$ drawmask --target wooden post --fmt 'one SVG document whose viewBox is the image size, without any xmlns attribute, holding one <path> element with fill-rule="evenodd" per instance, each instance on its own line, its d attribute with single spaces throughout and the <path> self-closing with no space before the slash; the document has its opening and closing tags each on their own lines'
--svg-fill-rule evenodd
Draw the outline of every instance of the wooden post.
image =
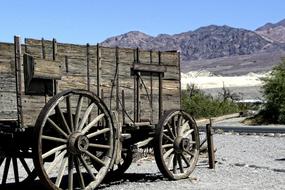
<svg viewBox="0 0 285 190">
<path fill-rule="evenodd" d="M 46 59 L 46 54 L 45 47 L 44 38 L 41 39 L 42 47 L 42 58 L 45 59 Z"/>
<path fill-rule="evenodd" d="M 159 98 L 158 96 L 159 100 L 159 120 L 161 119 L 163 112 L 163 107 L 162 92 L 163 86 L 162 73 L 159 73 Z M 158 55 L 158 60 L 160 66 L 161 64 L 161 53 L 159 50 Z"/>
<path fill-rule="evenodd" d="M 52 43 L 53 53 L 53 60 L 56 61 L 57 55 L 57 43 L 56 39 L 53 39 Z M 53 87 L 54 91 L 54 95 L 57 94 L 57 81 L 55 80 L 53 81 L 54 85 L 53 83 L 54 89 Z"/>
<path fill-rule="evenodd" d="M 18 124 L 19 128 L 23 123 L 22 105 L 21 94 L 22 96 L 22 88 L 21 71 L 21 45 L 20 38 L 19 36 L 15 36 L 14 39 L 14 45 L 15 63 L 15 71 L 16 89 L 16 93 L 17 99 L 16 97 L 17 105 L 17 110 Z"/>
<path fill-rule="evenodd" d="M 65 56 L 65 61 L 66 73 L 70 72 L 69 71 L 69 65 L 68 60 L 68 56 Z"/>
<path fill-rule="evenodd" d="M 87 60 L 86 58 L 87 70 L 87 74 L 86 72 L 87 76 L 87 90 L 90 91 L 90 53 L 89 52 L 90 46 L 88 42 L 86 45 L 86 52 Z"/>
<path fill-rule="evenodd" d="M 210 118 L 210 123 L 206 125 L 207 142 L 208 147 L 208 151 L 209 167 L 211 169 L 215 169 L 215 156 L 214 152 L 213 135 L 212 125 L 212 121 Z"/>
<path fill-rule="evenodd" d="M 101 50 L 99 44 L 97 44 L 97 96 L 100 97 L 101 97 L 101 88 L 100 90 L 101 86 Z"/>
<path fill-rule="evenodd" d="M 115 82 L 116 82 L 116 111 L 119 112 L 119 49 L 120 48 L 116 47 L 116 53 L 115 51 L 116 61 L 116 68 L 117 70 Z"/>
<path fill-rule="evenodd" d="M 181 108 L 182 102 L 181 101 L 182 97 L 182 93 L 181 80 L 181 68 L 180 63 L 181 65 L 180 60 L 180 53 L 181 52 L 177 51 L 177 55 L 178 59 L 177 57 L 178 61 L 179 74 L 179 78 L 180 84 L 179 82 L 179 87 L 180 101 L 179 99 L 180 103 L 180 109 L 183 109 Z"/>
<path fill-rule="evenodd" d="M 125 94 L 123 89 L 122 92 L 122 96 L 121 94 L 122 98 L 122 106 L 121 104 L 122 108 L 122 112 L 123 126 L 125 123 L 125 110 L 126 112 L 125 107 Z"/>
<path fill-rule="evenodd" d="M 151 114 L 151 123 L 153 123 L 153 117 L 154 119 L 153 114 L 154 116 L 153 110 L 154 112 L 153 107 L 153 74 L 151 71 L 150 76 L 150 98 Z M 153 64 L 152 49 L 150 52 L 150 64 Z"/>
</svg>

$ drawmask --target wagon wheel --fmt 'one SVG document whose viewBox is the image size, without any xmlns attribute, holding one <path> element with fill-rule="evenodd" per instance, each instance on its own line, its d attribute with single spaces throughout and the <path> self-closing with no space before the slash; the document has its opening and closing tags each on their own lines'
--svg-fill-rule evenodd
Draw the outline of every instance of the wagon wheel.
<svg viewBox="0 0 285 190">
<path fill-rule="evenodd" d="M 121 155 L 121 159 L 120 159 L 119 163 L 115 164 L 114 165 L 110 170 L 108 174 L 109 177 L 121 177 L 121 175 L 125 173 L 125 171 L 129 168 L 132 163 L 133 157 L 133 153 L 131 149 L 126 149 L 128 150 L 122 151 Z"/>
<path fill-rule="evenodd" d="M 158 167 L 162 174 L 166 177 L 173 180 L 179 179 L 186 178 L 191 174 L 195 167 L 198 160 L 199 152 L 199 136 L 198 129 L 195 122 L 190 115 L 183 111 L 175 110 L 167 111 L 160 121 L 157 127 L 155 135 L 154 144 L 154 149 L 155 159 Z"/>
<path fill-rule="evenodd" d="M 53 97 L 43 108 L 36 122 L 35 134 L 36 142 L 33 148 L 36 155 L 34 161 L 35 167 L 37 170 L 40 178 L 49 189 L 73 189 L 76 187 L 83 189 L 93 189 L 99 185 L 107 173 L 111 163 L 114 158 L 114 151 L 115 137 L 113 124 L 111 116 L 105 104 L 96 96 L 90 92 L 82 90 L 67 90 Z M 97 163 L 96 169 L 91 162 Z"/>
<path fill-rule="evenodd" d="M 1 155 L 0 158 L 0 171 L 2 171 L 0 177 L 0 185 L 4 185 L 10 183 L 24 183 L 22 182 L 28 183 L 35 179 L 37 176 L 36 171 L 35 171 L 33 166 L 32 159 L 30 158 L 16 157 L 11 154 L 7 155 Z"/>
</svg>

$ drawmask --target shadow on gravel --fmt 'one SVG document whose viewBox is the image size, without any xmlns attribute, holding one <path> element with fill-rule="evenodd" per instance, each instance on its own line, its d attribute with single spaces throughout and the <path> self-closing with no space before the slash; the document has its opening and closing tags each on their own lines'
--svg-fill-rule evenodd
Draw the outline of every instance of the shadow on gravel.
<svg viewBox="0 0 285 190">
<path fill-rule="evenodd" d="M 104 181 L 98 189 L 103 189 L 106 187 L 108 187 L 125 183 L 130 182 L 136 182 L 140 183 L 147 182 L 156 182 L 164 180 L 168 180 L 161 175 L 163 174 L 157 173 L 126 173 L 119 177 L 109 177 L 107 176 Z"/>
<path fill-rule="evenodd" d="M 275 161 L 285 161 L 285 158 L 281 158 L 279 159 L 275 159 Z"/>
<path fill-rule="evenodd" d="M 127 173 L 125 174 L 124 174 L 120 177 L 106 177 L 101 185 L 96 189 L 104 189 L 104 188 L 121 184 L 128 182 L 154 182 L 163 180 L 167 180 L 159 173 L 139 173 L 141 174 L 135 173 Z M 43 190 L 45 189 L 43 185 L 41 184 L 39 180 L 37 180 L 30 183 L 22 183 L 15 185 L 17 184 L 8 184 L 4 186 L 0 186 L 0 190 L 21 190 L 25 189 L 32 190 Z"/>
</svg>

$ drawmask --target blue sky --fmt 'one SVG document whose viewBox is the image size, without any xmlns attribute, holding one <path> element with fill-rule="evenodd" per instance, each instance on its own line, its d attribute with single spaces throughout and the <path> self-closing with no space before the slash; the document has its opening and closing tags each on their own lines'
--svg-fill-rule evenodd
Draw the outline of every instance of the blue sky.
<svg viewBox="0 0 285 190">
<path fill-rule="evenodd" d="M 254 29 L 268 22 L 276 22 L 285 18 L 285 0 L 279 0 L 193 0 L 91 0 L 2 0 L 0 4 L 0 41 L 11 42 L 15 34 L 25 37 L 39 38 L 43 37 L 47 39 L 55 38 L 61 42 L 77 43 L 84 44 L 88 42 L 92 44 L 102 41 L 109 37 L 130 31 L 137 30 L 155 36 L 161 33 L 174 34 L 196 29 L 200 27 L 212 24 L 221 25 L 226 25 L 249 29 Z"/>
</svg>

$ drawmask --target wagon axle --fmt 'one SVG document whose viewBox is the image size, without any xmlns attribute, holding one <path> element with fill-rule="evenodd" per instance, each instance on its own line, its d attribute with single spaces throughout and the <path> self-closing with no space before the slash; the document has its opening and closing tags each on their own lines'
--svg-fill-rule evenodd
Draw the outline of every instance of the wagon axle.
<svg viewBox="0 0 285 190">
<path fill-rule="evenodd" d="M 87 137 L 81 134 L 81 132 L 76 132 L 72 134 L 71 134 L 68 140 L 68 149 L 67 147 L 69 153 L 76 155 L 76 154 L 80 154 L 88 149 L 89 145 L 89 141 Z"/>
<path fill-rule="evenodd" d="M 191 146 L 191 142 L 188 138 L 184 138 L 181 136 L 180 136 L 175 139 L 173 144 L 175 152 L 180 153 L 182 153 L 184 151 L 189 151 L 189 150 Z"/>
</svg>

